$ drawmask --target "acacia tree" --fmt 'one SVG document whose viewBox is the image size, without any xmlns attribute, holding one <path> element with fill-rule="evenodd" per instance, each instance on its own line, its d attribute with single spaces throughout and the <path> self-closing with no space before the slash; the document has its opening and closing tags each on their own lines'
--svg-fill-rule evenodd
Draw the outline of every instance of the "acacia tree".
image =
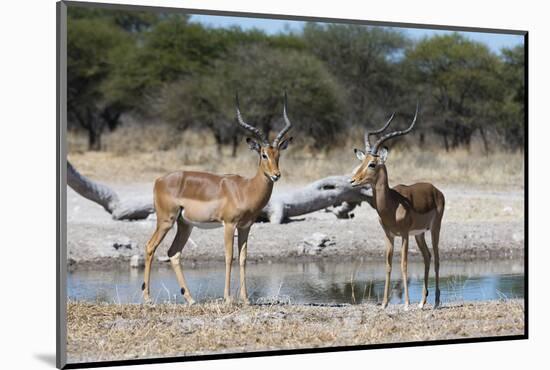
<svg viewBox="0 0 550 370">
<path fill-rule="evenodd" d="M 274 49 L 261 44 L 254 44 L 236 48 L 227 58 L 218 61 L 209 73 L 184 79 L 166 87 L 158 100 L 158 111 L 164 119 L 178 124 L 181 128 L 196 127 L 210 130 L 216 139 L 220 151 L 222 144 L 232 143 L 234 156 L 241 133 L 235 124 L 235 92 L 239 92 L 241 99 L 241 108 L 246 120 L 268 133 L 278 125 L 282 125 L 282 105 L 283 91 L 288 90 L 290 114 L 295 124 L 295 130 L 312 145 L 324 145 L 340 135 L 346 123 L 343 119 L 343 90 L 318 59 L 306 53 L 296 50 Z"/>
<path fill-rule="evenodd" d="M 139 42 L 127 48 L 119 48 L 116 52 L 116 58 L 120 62 L 113 66 L 112 75 L 108 82 L 109 93 L 113 98 L 122 99 L 132 108 L 133 112 L 145 118 L 156 111 L 151 111 L 149 105 L 152 96 L 154 101 L 167 86 L 179 81 L 201 77 L 210 74 L 218 60 L 224 58 L 237 44 L 264 40 L 268 37 L 260 31 L 243 31 L 239 28 L 222 29 L 205 27 L 200 24 L 190 22 L 188 16 L 176 14 L 172 14 L 161 17 L 150 30 L 139 35 Z"/>
<path fill-rule="evenodd" d="M 523 46 L 517 46 L 510 49 L 502 49 L 503 66 L 500 72 L 500 77 L 506 87 L 503 91 L 503 98 L 498 107 L 500 113 L 497 128 L 501 131 L 507 146 L 513 149 L 524 148 L 525 98 L 525 55 Z"/>
<path fill-rule="evenodd" d="M 473 133 L 478 129 L 483 136 L 487 150 L 488 144 L 485 135 L 486 128 L 493 125 L 495 117 L 492 102 L 498 100 L 502 89 L 498 76 L 500 65 L 499 59 L 483 44 L 471 41 L 457 33 L 449 35 L 436 36 L 422 40 L 406 52 L 405 56 L 406 74 L 411 84 L 417 87 L 424 103 L 425 118 L 431 121 L 435 132 L 442 136 L 446 150 L 463 145 L 469 148 Z"/>
<path fill-rule="evenodd" d="M 163 120 L 176 125 L 182 131 L 190 129 L 211 131 L 217 144 L 217 151 L 221 154 L 223 144 L 227 144 L 236 132 L 236 126 L 230 116 L 230 106 L 233 101 L 224 90 L 226 88 L 225 83 L 216 76 L 207 74 L 190 77 L 165 85 L 158 96 L 153 101 L 153 106 Z M 236 155 L 236 142 L 233 146 L 233 155 Z"/>
<path fill-rule="evenodd" d="M 157 13 L 144 11 L 126 10 L 108 9 L 85 7 L 81 7 L 74 5 L 69 8 L 69 12 L 68 16 L 72 19 L 100 19 L 116 26 L 128 32 L 135 33 L 145 31 L 160 20 L 165 15 Z"/>
<path fill-rule="evenodd" d="M 150 13 L 126 11 L 109 11 L 101 9 L 70 7 L 68 12 L 67 37 L 67 68 L 68 88 L 67 95 L 69 126 L 84 128 L 88 133 L 88 142 L 90 150 L 101 150 L 101 135 L 106 127 L 113 129 L 118 127 L 120 115 L 129 107 L 127 98 L 125 94 L 113 93 L 110 84 L 115 67 L 120 61 L 120 52 L 125 52 L 135 47 L 138 33 L 146 29 L 155 23 L 158 16 Z"/>
<path fill-rule="evenodd" d="M 104 99 L 101 90 L 101 85 L 109 73 L 109 51 L 127 41 L 124 33 L 115 26 L 101 19 L 76 19 L 69 17 L 68 22 L 67 73 L 68 85 L 67 98 L 69 126 L 79 125 L 88 131 L 89 150 L 99 150 L 101 146 L 100 137 L 106 125 L 116 126 L 118 115 L 114 105 Z"/>
<path fill-rule="evenodd" d="M 308 140 L 311 145 L 322 147 L 330 144 L 341 135 L 347 124 L 345 115 L 346 109 L 345 91 L 320 60 L 306 52 L 294 50 L 276 49 L 257 45 L 252 47 L 243 47 L 238 49 L 227 65 L 227 82 L 242 94 L 243 113 L 248 119 L 261 127 L 267 134 L 276 129 L 274 125 L 282 125 L 282 94 L 285 89 L 289 95 L 289 113 L 295 123 L 295 130 L 299 136 Z"/>
<path fill-rule="evenodd" d="M 401 97 L 406 91 L 403 85 L 399 68 L 399 58 L 408 41 L 402 32 L 387 28 L 353 25 L 307 23 L 303 32 L 303 37 L 309 51 L 325 63 L 330 71 L 346 88 L 350 117 L 353 122 L 362 125 L 373 120 L 379 121 L 388 111 L 399 110 L 405 103 Z"/>
</svg>

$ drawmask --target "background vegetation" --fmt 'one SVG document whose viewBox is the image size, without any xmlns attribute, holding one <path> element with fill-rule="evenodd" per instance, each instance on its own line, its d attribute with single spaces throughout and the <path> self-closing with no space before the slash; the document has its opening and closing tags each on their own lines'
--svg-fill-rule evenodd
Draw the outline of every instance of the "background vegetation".
<svg viewBox="0 0 550 370">
<path fill-rule="evenodd" d="M 282 93 L 285 88 L 289 94 L 289 114 L 295 124 L 294 135 L 301 147 L 315 151 L 328 151 L 352 137 L 361 137 L 364 127 L 381 125 L 393 111 L 397 111 L 396 126 L 404 126 L 412 117 L 417 99 L 421 104 L 421 120 L 413 135 L 402 142 L 427 144 L 426 136 L 431 136 L 430 145 L 450 151 L 459 149 L 469 151 L 473 137 L 479 138 L 483 152 L 522 150 L 524 145 L 524 47 L 520 46 L 494 53 L 483 44 L 469 40 L 458 33 L 427 38 L 415 42 L 397 29 L 351 25 L 307 23 L 302 32 L 269 35 L 257 30 L 243 30 L 239 28 L 209 28 L 189 21 L 189 16 L 181 15 L 69 7 L 68 16 L 68 105 L 69 129 L 73 132 L 86 132 L 87 149 L 97 151 L 106 149 L 101 137 L 105 132 L 117 130 L 131 122 L 154 141 L 156 125 L 169 125 L 171 129 L 160 149 L 171 149 L 178 141 L 173 137 L 199 133 L 212 136 L 220 153 L 227 145 L 233 157 L 244 133 L 235 126 L 234 93 L 239 90 L 242 111 L 246 120 L 272 133 L 282 124 Z"/>
</svg>

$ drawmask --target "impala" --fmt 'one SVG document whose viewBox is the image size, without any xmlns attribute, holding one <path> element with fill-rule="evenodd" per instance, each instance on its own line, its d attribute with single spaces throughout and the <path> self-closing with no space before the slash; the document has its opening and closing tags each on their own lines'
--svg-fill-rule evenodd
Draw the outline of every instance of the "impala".
<svg viewBox="0 0 550 370">
<path fill-rule="evenodd" d="M 434 309 L 440 305 L 439 274 L 439 253 L 438 248 L 441 225 L 445 204 L 445 199 L 443 193 L 430 183 L 417 183 L 409 186 L 400 185 L 390 188 L 388 182 L 388 173 L 385 164 L 388 153 L 387 148 L 380 146 L 389 139 L 408 134 L 413 128 L 416 122 L 418 111 L 418 104 L 412 124 L 406 130 L 389 133 L 381 137 L 371 146 L 370 136 L 381 133 L 391 124 L 394 114 L 381 129 L 374 132 L 365 132 L 365 152 L 354 148 L 357 158 L 362 162 L 356 169 L 350 181 L 353 186 L 361 186 L 370 185 L 373 193 L 373 200 L 372 204 L 379 216 L 379 221 L 385 234 L 386 254 L 386 276 L 383 303 L 383 308 L 387 307 L 389 294 L 393 252 L 394 238 L 401 237 L 401 265 L 403 284 L 405 295 L 405 308 L 408 309 L 409 301 L 407 278 L 407 271 L 409 236 L 414 235 L 424 261 L 424 280 L 422 298 L 419 307 L 424 308 L 428 294 L 428 282 L 431 256 L 425 238 L 425 233 L 429 231 L 431 235 L 434 259 L 435 275 L 435 300 Z"/>
<path fill-rule="evenodd" d="M 254 177 L 246 178 L 236 175 L 217 175 L 205 172 L 185 171 L 174 172 L 157 179 L 154 185 L 154 205 L 157 216 L 156 229 L 146 246 L 146 254 L 144 280 L 142 287 L 144 300 L 150 303 L 150 277 L 152 260 L 156 249 L 172 226 L 177 222 L 177 233 L 168 251 L 168 256 L 184 297 L 190 305 L 194 302 L 184 277 L 180 262 L 181 252 L 189 237 L 193 227 L 207 228 L 224 227 L 225 261 L 226 270 L 224 294 L 225 301 L 230 302 L 230 283 L 235 231 L 238 231 L 238 246 L 240 270 L 240 297 L 243 302 L 248 303 L 245 274 L 247 253 L 247 243 L 249 232 L 259 213 L 269 201 L 274 184 L 281 176 L 278 164 L 281 150 L 285 150 L 293 138 L 284 138 L 292 126 L 287 114 L 287 100 L 285 92 L 283 114 L 285 125 L 271 144 L 268 140 L 267 135 L 259 129 L 248 124 L 243 120 L 239 107 L 238 96 L 236 96 L 236 112 L 238 124 L 256 137 L 246 139 L 250 149 L 258 153 L 259 159 L 257 171 Z"/>
</svg>

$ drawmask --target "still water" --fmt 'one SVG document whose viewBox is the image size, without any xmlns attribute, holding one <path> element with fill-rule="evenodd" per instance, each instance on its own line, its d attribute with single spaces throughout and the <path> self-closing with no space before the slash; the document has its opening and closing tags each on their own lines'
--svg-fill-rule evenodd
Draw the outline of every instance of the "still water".
<svg viewBox="0 0 550 370">
<path fill-rule="evenodd" d="M 333 262 L 278 263 L 263 262 L 247 265 L 247 283 L 251 302 L 265 302 L 276 301 L 294 303 L 331 304 L 373 302 L 381 302 L 383 295 L 385 268 L 383 261 L 358 261 L 337 263 Z M 441 264 L 440 285 L 442 302 L 454 302 L 511 298 L 524 298 L 524 280 L 523 261 L 506 260 L 494 262 L 447 261 Z M 100 301 L 114 303 L 141 303 L 141 286 L 143 279 L 143 269 L 119 268 L 108 270 L 79 269 L 68 273 L 68 298 L 73 300 Z M 200 302 L 223 297 L 225 266 L 223 262 L 193 267 L 184 266 L 184 273 L 194 299 Z M 152 270 L 151 298 L 156 302 L 183 302 L 175 276 L 169 264 L 155 261 L 157 267 Z M 409 261 L 409 291 L 411 302 L 418 302 L 421 296 L 423 277 L 423 263 Z M 395 261 L 392 273 L 392 303 L 402 303 L 402 289 L 400 265 Z M 238 263 L 233 266 L 232 291 L 234 296 L 238 296 Z M 428 303 L 433 303 L 435 289 L 432 265 L 430 275 Z"/>
</svg>

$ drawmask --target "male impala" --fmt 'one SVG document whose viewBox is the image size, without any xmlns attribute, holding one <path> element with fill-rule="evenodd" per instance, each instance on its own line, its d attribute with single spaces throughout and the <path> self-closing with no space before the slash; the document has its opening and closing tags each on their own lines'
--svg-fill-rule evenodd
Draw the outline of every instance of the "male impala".
<svg viewBox="0 0 550 370">
<path fill-rule="evenodd" d="M 409 307 L 409 300 L 407 280 L 408 241 L 410 235 L 414 235 L 424 261 L 424 281 L 422 297 L 419 307 L 424 307 L 428 293 L 428 281 L 431 256 L 425 238 L 425 233 L 430 230 L 434 257 L 436 291 L 434 308 L 439 306 L 440 302 L 439 277 L 439 254 L 438 247 L 441 222 L 443 216 L 445 203 L 444 195 L 436 187 L 429 183 L 417 183 L 409 186 L 400 185 L 390 188 L 388 184 L 388 174 L 385 164 L 388 152 L 387 148 L 381 148 L 382 144 L 388 140 L 409 133 L 415 125 L 418 112 L 418 106 L 410 128 L 403 131 L 396 131 L 383 136 L 372 146 L 370 142 L 370 136 L 384 131 L 392 121 L 393 115 L 380 130 L 373 132 L 366 132 L 365 137 L 366 152 L 354 148 L 357 158 L 362 161 L 361 165 L 356 169 L 350 181 L 353 186 L 371 185 L 373 193 L 373 200 L 372 204 L 379 216 L 380 223 L 385 233 L 386 251 L 386 277 L 383 304 L 384 309 L 388 305 L 394 238 L 398 236 L 402 238 L 401 261 L 402 276 L 405 295 L 405 309 Z"/>
<path fill-rule="evenodd" d="M 239 109 L 238 95 L 236 99 L 236 112 L 239 125 L 254 135 L 256 139 L 246 138 L 249 148 L 259 154 L 259 162 L 256 175 L 251 178 L 245 178 L 238 175 L 217 175 L 205 172 L 183 171 L 170 173 L 156 180 L 154 187 L 154 204 L 157 216 L 157 227 L 146 247 L 145 275 L 142 287 L 144 300 L 150 303 L 150 276 L 152 260 L 156 249 L 170 228 L 177 222 L 177 233 L 168 252 L 169 257 L 183 295 L 189 304 L 194 303 L 180 265 L 181 252 L 194 226 L 204 228 L 224 227 L 225 260 L 226 266 L 224 297 L 226 302 L 230 302 L 230 281 L 235 229 L 238 231 L 238 243 L 240 270 L 240 299 L 248 304 L 245 273 L 248 234 L 259 213 L 269 201 L 274 183 L 280 178 L 281 174 L 278 166 L 280 151 L 286 149 L 293 137 L 283 138 L 292 126 L 287 116 L 287 105 L 285 92 L 283 114 L 285 125 L 271 144 L 264 132 L 244 122 Z"/>
</svg>

